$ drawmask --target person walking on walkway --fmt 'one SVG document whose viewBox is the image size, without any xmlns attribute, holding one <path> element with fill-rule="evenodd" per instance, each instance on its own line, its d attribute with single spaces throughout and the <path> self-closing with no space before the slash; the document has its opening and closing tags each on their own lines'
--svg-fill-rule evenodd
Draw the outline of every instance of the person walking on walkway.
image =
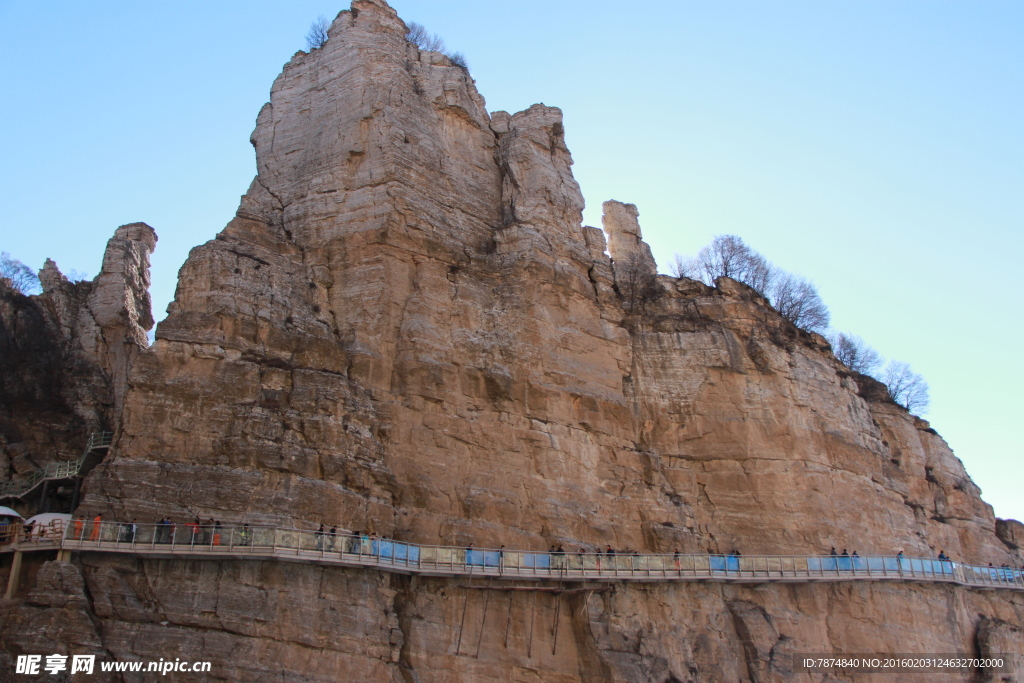
<svg viewBox="0 0 1024 683">
<path fill-rule="evenodd" d="M 84 515 L 80 514 L 74 523 L 74 540 L 82 540 L 84 533 L 84 528 L 85 520 Z"/>
<path fill-rule="evenodd" d="M 92 541 L 99 541 L 100 537 L 100 533 L 102 524 L 102 514 L 97 514 L 93 521 L 93 525 L 91 534 L 89 540 Z"/>
<path fill-rule="evenodd" d="M 221 543 L 221 536 L 222 526 L 220 520 L 215 520 L 213 524 L 213 540 L 212 545 L 219 546 Z"/>
<path fill-rule="evenodd" d="M 324 526 L 321 522 L 318 529 L 315 533 L 316 546 L 316 550 L 323 551 L 323 539 L 325 531 Z"/>
<path fill-rule="evenodd" d="M 332 526 L 329 532 L 328 543 L 328 550 L 333 552 L 335 548 L 335 543 L 337 534 L 337 530 L 336 526 Z"/>
</svg>

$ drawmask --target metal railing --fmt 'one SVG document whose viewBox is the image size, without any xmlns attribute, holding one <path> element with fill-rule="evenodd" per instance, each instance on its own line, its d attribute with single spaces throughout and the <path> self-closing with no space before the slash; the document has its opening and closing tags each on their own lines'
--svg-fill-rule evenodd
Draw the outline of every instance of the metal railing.
<svg viewBox="0 0 1024 683">
<path fill-rule="evenodd" d="M 366 535 L 334 534 L 290 528 L 240 525 L 152 524 L 136 525 L 118 522 L 75 520 L 66 524 L 60 523 L 26 538 L 19 525 L 5 543 L 0 530 L 0 551 L 53 549 L 122 553 L 143 556 L 224 559 L 270 559 L 356 567 L 371 567 L 393 572 L 441 576 L 475 576 L 502 579 L 547 579 L 565 581 L 670 581 L 693 580 L 757 583 L 870 580 L 889 580 L 951 583 L 970 587 L 1024 590 L 1024 570 L 978 566 L 945 560 L 897 556 L 743 556 L 729 555 L 562 553 L 413 544 Z"/>
<path fill-rule="evenodd" d="M 45 480 L 59 480 L 76 478 L 89 455 L 98 450 L 108 448 L 112 445 L 113 432 L 95 432 L 90 435 L 83 455 L 75 460 L 57 462 L 48 464 L 42 468 L 34 470 L 25 478 L 0 484 L 0 498 L 19 498 L 24 496 Z"/>
<path fill-rule="evenodd" d="M 91 433 L 82 459 L 84 459 L 91 451 L 111 447 L 113 440 L 114 432 L 104 431 Z"/>
</svg>

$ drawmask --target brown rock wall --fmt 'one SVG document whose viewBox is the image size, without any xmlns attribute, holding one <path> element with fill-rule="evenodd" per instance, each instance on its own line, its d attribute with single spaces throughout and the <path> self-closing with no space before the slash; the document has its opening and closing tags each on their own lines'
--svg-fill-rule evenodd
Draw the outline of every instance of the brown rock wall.
<svg viewBox="0 0 1024 683">
<path fill-rule="evenodd" d="M 79 457 L 90 432 L 116 429 L 122 409 L 130 367 L 139 351 L 149 345 L 145 334 L 153 325 L 149 293 L 149 255 L 155 247 L 156 235 L 148 225 L 139 223 L 120 226 L 107 244 L 100 273 L 93 281 L 70 282 L 49 259 L 39 274 L 44 293 L 37 296 L 23 296 L 0 281 L 0 445 L 6 452 L 0 459 L 0 482 L 12 475 L 24 475 L 50 462 Z"/>
</svg>

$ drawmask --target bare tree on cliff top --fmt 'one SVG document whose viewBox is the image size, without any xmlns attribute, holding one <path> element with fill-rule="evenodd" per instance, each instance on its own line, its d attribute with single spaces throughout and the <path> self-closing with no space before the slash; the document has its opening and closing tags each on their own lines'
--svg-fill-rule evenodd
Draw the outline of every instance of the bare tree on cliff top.
<svg viewBox="0 0 1024 683">
<path fill-rule="evenodd" d="M 312 23 L 306 37 L 307 46 L 310 51 L 321 47 L 328 41 L 328 31 L 330 23 L 325 16 L 321 15 Z"/>
<path fill-rule="evenodd" d="M 691 277 L 699 279 L 712 287 L 717 278 L 724 276 L 742 282 L 754 289 L 767 298 L 781 315 L 798 327 L 816 331 L 823 331 L 828 327 L 829 314 L 814 285 L 805 279 L 788 273 L 775 267 L 760 254 L 744 243 L 742 239 L 734 235 L 718 235 L 690 261 L 677 254 L 672 268 L 676 277 Z"/>
<path fill-rule="evenodd" d="M 766 296 L 776 271 L 764 257 L 746 245 L 742 239 L 734 235 L 720 235 L 715 237 L 711 243 L 699 252 L 692 269 L 699 274 L 706 284 L 713 285 L 716 278 L 724 276 L 744 283 Z"/>
<path fill-rule="evenodd" d="M 882 357 L 858 336 L 845 333 L 837 333 L 829 336 L 829 340 L 836 358 L 852 370 L 861 374 L 870 375 L 882 364 Z"/>
<path fill-rule="evenodd" d="M 438 34 L 430 34 L 424 26 L 415 22 L 408 23 L 408 31 L 406 35 L 406 39 L 414 44 L 421 50 L 429 51 L 444 52 L 445 48 L 444 42 Z"/>
<path fill-rule="evenodd" d="M 887 387 L 892 400 L 901 405 L 909 411 L 917 413 L 926 410 L 930 402 L 927 384 L 921 376 L 913 372 L 907 363 L 892 361 L 887 366 L 884 372 L 883 381 Z"/>
<path fill-rule="evenodd" d="M 676 253 L 673 261 L 670 265 L 670 271 L 673 276 L 677 278 L 701 279 L 699 268 L 695 259 L 687 258 L 680 254 Z"/>
<path fill-rule="evenodd" d="M 815 331 L 824 331 L 829 325 L 829 312 L 813 284 L 801 277 L 779 271 L 773 279 L 768 297 L 777 311 L 796 326 Z"/>
<path fill-rule="evenodd" d="M 13 288 L 22 294 L 27 295 L 36 293 L 40 291 L 40 285 L 38 277 L 29 267 L 20 261 L 12 258 L 10 254 L 3 251 L 0 255 L 0 277 L 4 277 L 11 281 Z"/>
</svg>

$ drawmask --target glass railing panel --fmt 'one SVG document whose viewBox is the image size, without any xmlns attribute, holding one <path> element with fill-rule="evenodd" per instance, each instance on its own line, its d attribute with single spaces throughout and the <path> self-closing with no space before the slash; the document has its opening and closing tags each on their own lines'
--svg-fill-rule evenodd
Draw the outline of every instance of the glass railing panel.
<svg viewBox="0 0 1024 683">
<path fill-rule="evenodd" d="M 551 570 L 551 556 L 547 553 L 522 553 L 522 566 L 525 568 L 530 568 L 538 570 Z"/>
</svg>

